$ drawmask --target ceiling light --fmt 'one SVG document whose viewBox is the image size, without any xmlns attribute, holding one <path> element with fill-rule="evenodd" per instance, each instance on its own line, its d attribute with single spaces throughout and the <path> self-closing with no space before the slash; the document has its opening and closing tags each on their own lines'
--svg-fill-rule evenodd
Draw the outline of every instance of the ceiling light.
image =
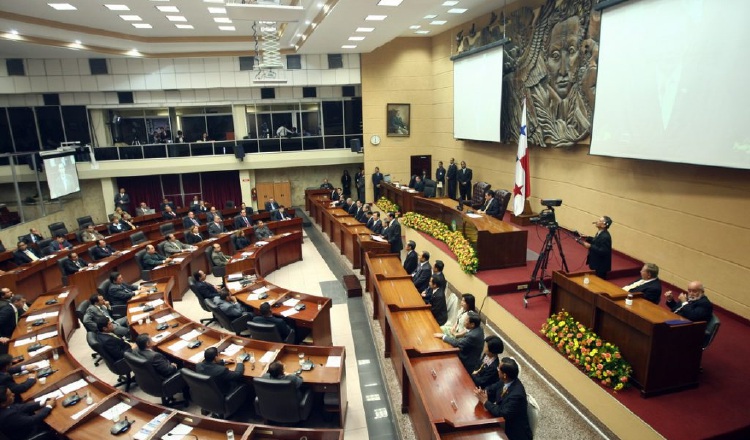
<svg viewBox="0 0 750 440">
<path fill-rule="evenodd" d="M 461 14 L 466 12 L 468 10 L 465 8 L 452 8 L 447 11 L 448 13 L 457 14 Z"/>
<path fill-rule="evenodd" d="M 210 14 L 226 14 L 226 8 L 224 7 L 209 7 L 207 8 Z"/>
<path fill-rule="evenodd" d="M 13 29 L 10 32 L 10 34 L 15 35 L 19 35 L 19 32 L 17 30 Z"/>
<path fill-rule="evenodd" d="M 74 6 L 68 3 L 48 3 L 48 5 L 54 9 L 59 11 L 66 10 L 76 10 L 78 9 Z"/>
<path fill-rule="evenodd" d="M 126 21 L 142 21 L 141 17 L 137 15 L 120 15 L 120 19 L 121 18 Z"/>
<path fill-rule="evenodd" d="M 180 13 L 179 9 L 175 6 L 156 6 L 157 9 L 162 12 L 169 13 Z"/>
<path fill-rule="evenodd" d="M 226 31 L 234 31 L 236 30 L 235 26 L 218 26 L 219 30 Z"/>
<path fill-rule="evenodd" d="M 133 56 L 141 56 L 141 54 L 138 50 L 134 48 L 134 49 L 131 50 L 125 53 L 128 55 Z"/>
<path fill-rule="evenodd" d="M 352 36 L 347 39 L 350 41 L 361 41 L 365 39 L 365 37 L 363 36 Z"/>
<path fill-rule="evenodd" d="M 445 6 L 449 6 L 448 7 L 457 5 L 459 2 L 460 1 L 451 0 L 450 1 L 446 1 L 441 5 Z"/>
<path fill-rule="evenodd" d="M 374 28 L 368 27 L 358 27 L 355 32 L 373 32 L 374 30 Z"/>
<path fill-rule="evenodd" d="M 311 21 L 310 20 L 306 20 L 305 23 L 305 25 L 310 25 L 311 23 Z"/>
<path fill-rule="evenodd" d="M 127 5 L 119 4 L 105 4 L 104 6 L 110 10 L 113 11 L 126 11 L 130 10 L 128 6 Z"/>
<path fill-rule="evenodd" d="M 364 19 L 367 21 L 382 21 L 386 19 L 388 17 L 385 15 L 369 15 Z"/>
<path fill-rule="evenodd" d="M 224 2 L 224 0 L 202 0 L 206 3 L 219 3 L 223 4 Z"/>
<path fill-rule="evenodd" d="M 232 23 L 232 20 L 226 17 L 214 17 L 214 21 L 217 23 Z"/>
<path fill-rule="evenodd" d="M 81 41 L 80 40 L 76 40 L 75 39 L 74 44 L 79 45 L 81 45 Z"/>
<path fill-rule="evenodd" d="M 418 25 L 411 25 L 413 26 L 409 26 L 409 29 L 415 30 L 420 28 L 422 26 Z"/>
<path fill-rule="evenodd" d="M 323 2 L 319 2 L 317 6 L 320 8 L 323 8 L 325 5 L 325 3 Z"/>
<path fill-rule="evenodd" d="M 376 4 L 379 6 L 399 6 L 402 2 L 404 0 L 381 0 Z"/>
<path fill-rule="evenodd" d="M 177 16 L 169 15 L 165 17 L 172 22 L 185 22 L 188 20 L 183 16 Z"/>
<path fill-rule="evenodd" d="M 135 28 L 144 29 L 151 29 L 152 27 L 152 25 L 145 23 L 132 23 L 132 24 Z"/>
<path fill-rule="evenodd" d="M 430 20 L 435 18 L 438 16 L 436 15 L 428 15 L 424 16 L 424 19 L 430 19 Z"/>
<path fill-rule="evenodd" d="M 175 26 L 179 29 L 194 29 L 194 27 L 193 25 L 185 24 L 175 24 Z"/>
<path fill-rule="evenodd" d="M 445 20 L 435 20 L 429 23 L 432 25 L 443 25 L 447 23 L 447 21 Z"/>
<path fill-rule="evenodd" d="M 342 45 L 341 48 L 344 49 L 354 49 L 358 46 L 354 45 Z"/>
<path fill-rule="evenodd" d="M 431 31 L 425 30 L 418 30 L 413 33 L 418 34 L 420 34 L 425 35 L 423 34 L 427 34 Z"/>
</svg>

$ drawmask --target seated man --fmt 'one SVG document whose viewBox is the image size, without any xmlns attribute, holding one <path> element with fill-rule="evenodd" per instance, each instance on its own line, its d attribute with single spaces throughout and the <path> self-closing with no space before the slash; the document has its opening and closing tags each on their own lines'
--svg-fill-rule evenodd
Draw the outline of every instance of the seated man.
<svg viewBox="0 0 750 440">
<path fill-rule="evenodd" d="M 126 305 L 128 301 L 136 295 L 140 294 L 145 292 L 143 288 L 138 286 L 125 283 L 122 275 L 118 272 L 112 272 L 109 278 L 111 283 L 106 296 L 112 305 Z"/>
<path fill-rule="evenodd" d="M 22 265 L 31 263 L 40 259 L 39 254 L 33 249 L 28 247 L 27 243 L 23 241 L 19 241 L 17 244 L 17 250 L 13 252 L 14 257 L 14 261 L 16 265 Z"/>
<path fill-rule="evenodd" d="M 222 252 L 220 243 L 213 243 L 213 250 L 211 255 L 211 259 L 214 265 L 222 267 L 227 265 L 230 260 L 230 258 Z"/>
<path fill-rule="evenodd" d="M 419 264 L 419 257 L 415 250 L 416 244 L 413 240 L 409 240 L 406 245 L 406 256 L 404 260 L 403 266 L 408 275 L 412 275 L 416 270 Z"/>
<path fill-rule="evenodd" d="M 68 257 L 68 259 L 63 262 L 63 269 L 66 275 L 71 275 L 79 271 L 84 268 L 92 266 L 92 264 L 87 262 L 81 258 L 79 256 L 76 252 L 72 252 Z"/>
<path fill-rule="evenodd" d="M 195 212 L 196 214 L 207 213 L 209 209 L 205 202 L 206 201 L 201 200 L 198 205 L 194 205 L 190 207 L 191 211 Z"/>
<path fill-rule="evenodd" d="M 247 214 L 245 210 L 241 210 L 239 215 L 234 218 L 234 225 L 235 229 L 246 228 L 252 226 L 252 220 Z"/>
<path fill-rule="evenodd" d="M 183 218 L 183 224 L 184 228 L 188 229 L 192 227 L 193 226 L 200 226 L 200 222 L 196 217 L 194 212 L 193 211 L 189 211 L 186 217 Z"/>
<path fill-rule="evenodd" d="M 136 347 L 134 353 L 149 361 L 156 372 L 163 379 L 170 377 L 178 371 L 178 366 L 174 363 L 169 361 L 166 356 L 152 349 L 153 344 L 148 333 L 141 333 L 136 339 Z"/>
<path fill-rule="evenodd" d="M 414 189 L 419 192 L 424 192 L 424 183 L 422 177 L 417 175 L 418 176 L 415 176 L 413 189 Z"/>
<path fill-rule="evenodd" d="M 114 249 L 109 245 L 108 245 L 104 239 L 100 239 L 97 244 L 97 246 L 91 248 L 90 252 L 92 256 L 96 260 L 98 260 L 109 257 L 113 255 L 117 255 L 120 253 Z"/>
<path fill-rule="evenodd" d="M 221 219 L 222 218 L 214 217 L 213 221 L 208 225 L 208 232 L 210 237 L 215 237 L 226 231 Z"/>
<path fill-rule="evenodd" d="M 169 233 L 167 237 L 167 241 L 165 242 L 163 247 L 164 251 L 168 257 L 174 254 L 177 254 L 191 249 L 191 246 L 185 244 L 176 239 L 176 237 L 173 233 Z"/>
<path fill-rule="evenodd" d="M 28 244 L 32 244 L 37 243 L 42 240 L 44 240 L 44 238 L 40 231 L 36 228 L 30 228 L 29 230 L 29 234 L 22 236 L 24 237 L 20 240 Z"/>
<path fill-rule="evenodd" d="M 234 388 L 244 384 L 244 365 L 239 358 L 235 361 L 236 365 L 234 371 L 229 370 L 225 365 L 226 363 L 222 360 L 217 359 L 218 351 L 217 347 L 209 347 L 204 352 L 204 360 L 196 365 L 196 372 L 210 377 L 224 394 L 230 393 Z"/>
<path fill-rule="evenodd" d="M 271 324 L 275 325 L 282 339 L 286 341 L 290 334 L 294 335 L 294 330 L 281 318 L 275 317 L 272 315 L 271 304 L 267 302 L 261 304 L 259 311 L 260 315 L 254 317 L 252 321 L 256 323 L 267 324 Z M 294 339 L 293 335 L 290 340 Z"/>
<path fill-rule="evenodd" d="M 173 211 L 173 209 L 170 205 L 166 205 L 163 211 L 162 212 L 162 218 L 165 220 L 173 220 L 177 218 L 177 214 Z"/>
<path fill-rule="evenodd" d="M 243 212 L 249 217 L 253 215 L 253 208 L 249 206 L 245 205 L 247 204 L 243 202 L 241 205 L 240 210 L 240 212 Z"/>
<path fill-rule="evenodd" d="M 244 315 L 248 315 L 248 319 L 252 319 L 252 313 L 246 309 L 244 305 L 238 302 L 236 297 L 223 290 L 219 295 L 210 299 L 227 317 L 233 320 Z"/>
<path fill-rule="evenodd" d="M 355 202 L 351 199 L 353 198 L 349 198 L 343 199 L 342 197 L 337 204 L 339 207 L 348 213 L 351 207 L 356 205 L 353 203 Z"/>
<path fill-rule="evenodd" d="M 96 230 L 92 224 L 88 224 L 84 232 L 82 232 L 81 237 L 82 241 L 87 242 L 94 242 L 98 240 L 103 240 L 104 236 Z"/>
<path fill-rule="evenodd" d="M 114 234 L 127 231 L 128 230 L 124 225 L 124 224 L 120 222 L 120 217 L 116 216 L 112 218 L 112 221 L 108 227 L 109 234 Z"/>
<path fill-rule="evenodd" d="M 331 201 L 337 202 L 343 198 L 343 190 L 342 188 L 338 188 L 332 191 L 331 192 Z"/>
<path fill-rule="evenodd" d="M 484 389 L 500 380 L 497 371 L 500 365 L 499 354 L 504 351 L 504 345 L 501 339 L 496 336 L 492 335 L 485 338 L 485 350 L 481 360 L 477 369 L 471 373 L 472 379 L 477 387 Z"/>
<path fill-rule="evenodd" d="M 467 371 L 471 374 L 477 368 L 484 345 L 484 334 L 481 325 L 481 320 L 479 314 L 475 312 L 468 312 L 465 317 L 464 325 L 467 331 L 463 337 L 459 339 L 440 333 L 435 333 L 434 336 L 455 347 L 459 348 L 459 358 Z"/>
<path fill-rule="evenodd" d="M 37 382 L 36 379 L 26 376 L 25 380 L 19 383 L 14 380 L 13 376 L 28 373 L 27 366 L 12 366 L 12 355 L 5 353 L 0 355 L 0 387 L 5 395 L 6 389 L 12 392 L 14 395 L 18 396 L 28 390 Z"/>
<path fill-rule="evenodd" d="M 176 205 L 167 198 L 164 198 L 161 204 L 160 205 L 160 211 L 165 212 L 163 211 L 167 211 L 166 207 L 169 207 L 171 211 L 176 211 Z"/>
<path fill-rule="evenodd" d="M 658 278 L 659 269 L 657 265 L 652 263 L 646 263 L 642 268 L 640 272 L 641 278 L 623 287 L 623 290 L 630 292 L 643 292 L 643 297 L 648 300 L 656 304 L 660 302 L 662 289 L 661 282 Z"/>
<path fill-rule="evenodd" d="M 271 213 L 278 209 L 279 205 L 278 204 L 274 199 L 275 198 L 269 198 L 269 199 L 265 204 L 265 210 Z"/>
<path fill-rule="evenodd" d="M 22 439 L 37 438 L 49 430 L 43 421 L 51 412 L 56 405 L 56 399 L 52 398 L 48 398 L 40 402 L 35 401 L 31 401 L 27 403 L 13 403 L 13 398 L 9 396 L 5 388 L 0 385 L 0 437 L 14 439 Z"/>
<path fill-rule="evenodd" d="M 358 211 L 355 215 L 355 219 L 361 222 L 362 223 L 366 223 L 367 219 L 367 214 L 371 213 L 370 212 L 370 207 L 368 204 L 364 204 L 361 210 Z"/>
<path fill-rule="evenodd" d="M 133 223 L 133 219 L 131 215 L 129 213 L 125 212 L 122 216 L 120 220 L 121 224 L 122 224 L 126 231 L 137 229 L 137 226 Z"/>
<path fill-rule="evenodd" d="M 422 292 L 426 289 L 429 282 L 432 271 L 429 261 L 430 255 L 428 251 L 423 251 L 420 255 L 418 261 L 419 263 L 415 271 L 413 272 L 412 277 L 413 282 L 418 292 Z"/>
<path fill-rule="evenodd" d="M 273 213 L 272 214 L 272 219 L 276 221 L 290 220 L 291 218 L 287 212 L 286 211 L 284 206 L 282 205 Z"/>
<path fill-rule="evenodd" d="M 136 216 L 142 216 L 147 215 L 153 213 L 152 211 L 153 211 L 145 202 L 141 202 L 138 208 L 136 208 Z"/>
<path fill-rule="evenodd" d="M 713 305 L 704 294 L 704 287 L 702 282 L 698 281 L 693 281 L 688 284 L 688 294 L 681 293 L 676 302 L 671 291 L 667 291 L 664 296 L 667 300 L 667 306 L 675 313 L 691 321 L 708 321 L 712 318 L 713 312 Z"/>
<path fill-rule="evenodd" d="M 156 267 L 165 264 L 169 263 L 173 260 L 171 258 L 167 258 L 157 253 L 155 247 L 150 244 L 146 246 L 146 254 L 143 255 L 142 262 L 143 268 L 146 270 L 152 270 Z"/>
<path fill-rule="evenodd" d="M 483 206 L 478 212 L 484 214 L 492 216 L 496 216 L 500 213 L 500 209 L 499 202 L 495 198 L 495 193 L 491 190 L 487 190 L 484 195 L 485 198 Z"/>
<path fill-rule="evenodd" d="M 212 206 L 207 214 L 207 221 L 210 219 L 216 219 L 217 217 L 221 220 L 223 220 L 223 217 L 220 211 L 219 212 L 215 206 Z"/>
<path fill-rule="evenodd" d="M 444 267 L 444 263 L 440 260 L 436 260 L 432 267 L 432 272 L 431 276 L 436 278 L 445 286 L 447 286 L 447 282 L 443 273 Z"/>
<path fill-rule="evenodd" d="M 49 247 L 49 253 L 52 254 L 66 250 L 70 249 L 74 246 L 66 240 L 64 235 L 58 234 Z"/>
<path fill-rule="evenodd" d="M 104 317 L 100 317 L 96 322 L 97 328 L 96 338 L 101 345 L 101 350 L 108 354 L 114 361 L 118 361 L 124 358 L 124 353 L 131 350 L 132 346 L 120 337 L 114 334 L 114 322 Z"/>
<path fill-rule="evenodd" d="M 206 281 L 206 275 L 201 269 L 193 274 L 194 284 L 194 289 L 206 300 L 219 296 L 220 292 L 217 287 L 211 284 Z"/>
<path fill-rule="evenodd" d="M 267 378 L 278 380 L 290 380 L 295 386 L 299 394 L 299 390 L 303 383 L 303 378 L 298 374 L 286 375 L 284 369 L 284 364 L 279 361 L 274 361 L 269 365 L 268 370 L 262 377 Z"/>
<path fill-rule="evenodd" d="M 351 215 L 355 217 L 358 215 L 362 208 L 362 201 L 358 200 L 352 204 L 349 208 L 347 212 Z"/>
<path fill-rule="evenodd" d="M 495 417 L 503 417 L 505 421 L 505 433 L 510 440 L 529 440 L 533 438 L 528 416 L 528 403 L 525 388 L 518 378 L 519 370 L 516 360 L 506 357 L 501 360 L 498 370 L 500 381 L 490 386 L 485 390 L 478 388 L 473 391 L 481 404 Z"/>
<path fill-rule="evenodd" d="M 127 316 L 120 318 L 116 320 L 111 317 L 111 308 L 110 303 L 97 293 L 93 293 L 90 298 L 90 304 L 84 314 L 83 323 L 86 328 L 95 328 L 98 319 L 105 318 L 113 322 L 114 326 L 112 331 L 116 335 L 122 337 L 127 337 L 130 333 L 128 323 Z"/>
<path fill-rule="evenodd" d="M 256 225 L 255 232 L 256 240 L 260 241 L 265 240 L 273 236 L 273 234 L 270 230 L 264 223 L 262 220 L 259 220 Z"/>
<path fill-rule="evenodd" d="M 445 291 L 445 286 L 441 281 L 441 280 L 435 277 L 431 277 L 430 280 L 429 287 L 422 292 L 421 295 L 427 304 L 431 304 L 431 311 L 437 322 L 441 326 L 445 324 L 448 319 L 448 315 Z"/>
</svg>

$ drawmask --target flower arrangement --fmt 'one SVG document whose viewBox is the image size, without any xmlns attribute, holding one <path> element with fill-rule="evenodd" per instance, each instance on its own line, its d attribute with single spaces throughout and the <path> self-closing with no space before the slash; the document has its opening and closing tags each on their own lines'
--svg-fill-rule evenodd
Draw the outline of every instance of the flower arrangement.
<svg viewBox="0 0 750 440">
<path fill-rule="evenodd" d="M 413 212 L 408 212 L 402 218 L 401 222 L 407 226 L 425 233 L 447 244 L 450 250 L 456 255 L 459 265 L 464 272 L 468 274 L 473 274 L 477 272 L 478 264 L 478 260 L 475 250 L 461 232 L 457 231 L 453 231 L 445 224 L 441 222 Z"/>
<path fill-rule="evenodd" d="M 581 369 L 588 376 L 598 381 L 604 386 L 612 388 L 617 391 L 629 386 L 629 377 L 632 371 L 630 364 L 622 358 L 618 347 L 608 342 L 603 341 L 598 335 L 578 322 L 564 310 L 550 316 L 542 327 L 541 332 L 557 349 L 562 354 Z"/>
<path fill-rule="evenodd" d="M 399 206 L 391 201 L 385 197 L 381 197 L 376 203 L 379 209 L 386 213 L 388 212 L 392 212 L 396 213 L 399 212 Z"/>
</svg>

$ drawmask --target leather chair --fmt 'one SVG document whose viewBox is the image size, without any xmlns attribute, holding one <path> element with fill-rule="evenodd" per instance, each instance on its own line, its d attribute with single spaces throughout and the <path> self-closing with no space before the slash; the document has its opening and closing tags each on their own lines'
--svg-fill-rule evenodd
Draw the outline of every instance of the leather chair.
<svg viewBox="0 0 750 440">
<path fill-rule="evenodd" d="M 540 407 L 534 397 L 527 393 L 527 412 L 529 423 L 532 433 L 532 438 L 536 432 L 540 414 Z"/>
<path fill-rule="evenodd" d="M 471 200 L 465 200 L 461 202 L 464 205 L 472 206 L 471 207 L 476 210 L 479 209 L 483 206 L 484 202 L 484 196 L 485 192 L 491 189 L 491 184 L 481 181 L 483 182 L 477 182 L 473 185 L 472 196 Z"/>
<path fill-rule="evenodd" d="M 226 273 L 226 266 L 219 266 L 215 265 L 212 259 L 213 247 L 208 245 L 204 253 L 206 257 L 208 262 L 208 266 L 211 268 L 211 272 L 213 276 L 217 277 L 222 279 L 222 283 Z"/>
<path fill-rule="evenodd" d="M 200 407 L 202 411 L 212 414 L 215 418 L 228 418 L 244 405 L 250 391 L 249 385 L 245 384 L 237 386 L 225 396 L 215 382 L 210 376 L 198 373 L 183 367 L 180 371 L 189 388 L 192 402 Z"/>
<path fill-rule="evenodd" d="M 130 235 L 130 240 L 132 245 L 136 245 L 144 242 L 147 241 L 147 237 L 145 235 L 142 231 L 136 231 L 136 232 Z"/>
<path fill-rule="evenodd" d="M 48 224 L 48 228 L 50 232 L 51 237 L 55 237 L 59 234 L 67 235 L 68 231 L 66 227 L 65 226 L 64 222 L 56 222 L 49 225 Z"/>
<path fill-rule="evenodd" d="M 189 275 L 188 282 L 189 288 L 197 298 L 200 306 L 203 310 L 209 313 L 212 313 L 207 304 L 206 300 L 195 288 L 195 282 L 193 277 Z M 207 326 L 213 323 L 217 322 L 213 314 L 211 318 L 204 318 L 200 319 L 200 322 Z"/>
<path fill-rule="evenodd" d="M 707 323 L 705 334 L 704 341 L 702 349 L 704 350 L 708 348 L 711 344 L 715 338 L 718 332 L 721 322 L 714 312 L 711 318 Z"/>
<path fill-rule="evenodd" d="M 42 256 L 45 256 L 50 255 L 50 250 L 49 248 L 53 240 L 51 239 L 44 239 L 37 242 L 37 245 L 39 249 Z"/>
<path fill-rule="evenodd" d="M 211 301 L 205 301 L 204 303 L 218 323 L 225 329 L 234 332 L 237 336 L 244 335 L 247 331 L 248 320 L 252 318 L 252 315 L 243 315 L 237 318 L 232 319 L 228 316 L 216 305 Z"/>
<path fill-rule="evenodd" d="M 295 333 L 293 329 L 285 340 L 283 340 L 278 330 L 274 324 L 259 323 L 251 321 L 247 322 L 247 330 L 251 338 L 264 341 L 271 342 L 293 343 L 294 341 Z"/>
<path fill-rule="evenodd" d="M 164 223 L 159 226 L 160 234 L 164 237 L 168 236 L 167 235 L 175 232 L 175 228 L 173 223 L 171 222 L 167 222 L 169 223 Z"/>
<path fill-rule="evenodd" d="M 85 216 L 77 218 L 77 223 L 79 227 L 79 229 L 85 229 L 88 225 L 89 224 L 94 224 L 94 222 L 91 216 Z"/>
<path fill-rule="evenodd" d="M 90 300 L 85 300 L 79 304 L 75 312 L 76 316 L 80 322 L 87 332 L 93 332 L 97 331 L 96 327 L 93 323 L 86 325 L 83 321 L 86 311 L 90 305 Z M 97 368 L 103 359 L 95 352 L 90 354 L 94 360 L 94 364 Z"/>
<path fill-rule="evenodd" d="M 123 304 L 124 305 L 111 305 L 111 315 L 114 319 L 118 319 L 127 315 L 127 305 Z M 108 278 L 101 283 L 97 287 L 97 292 L 104 298 L 109 302 L 108 291 L 111 284 Z"/>
<path fill-rule="evenodd" d="M 166 240 L 157 244 L 156 249 L 157 247 L 157 251 L 160 255 L 167 256 L 167 255 L 164 249 L 166 242 Z"/>
<path fill-rule="evenodd" d="M 84 231 L 85 230 L 78 230 L 76 231 L 75 232 L 76 242 L 79 244 L 83 243 L 83 240 L 82 235 Z"/>
<path fill-rule="evenodd" d="M 188 387 L 179 371 L 169 377 L 164 378 L 158 374 L 151 363 L 145 358 L 132 352 L 127 352 L 123 355 L 125 361 L 132 371 L 134 376 L 135 381 L 143 392 L 152 396 L 160 397 L 162 405 L 173 407 L 178 406 L 186 406 L 190 403 L 186 400 L 180 401 L 176 400 L 174 396 L 179 393 L 182 393 L 184 398 L 188 393 Z"/>
<path fill-rule="evenodd" d="M 65 271 L 64 267 L 64 263 L 70 259 L 66 256 L 67 257 L 62 257 L 57 259 L 57 264 L 59 269 L 61 273 L 62 281 L 63 285 L 66 286 L 68 285 L 68 277 Z"/>
<path fill-rule="evenodd" d="M 495 193 L 495 198 L 499 205 L 499 214 L 495 217 L 502 220 L 506 212 L 512 195 L 510 191 L 504 190 L 496 190 Z"/>
<path fill-rule="evenodd" d="M 433 198 L 436 196 L 437 190 L 437 182 L 433 180 L 429 179 L 425 179 L 424 182 L 424 197 L 429 198 Z"/>
<path fill-rule="evenodd" d="M 86 339 L 89 345 L 104 361 L 110 371 L 118 376 L 117 382 L 113 385 L 116 387 L 125 386 L 125 391 L 128 392 L 133 380 L 131 369 L 125 361 L 125 359 L 121 359 L 116 361 L 103 349 L 96 337 L 96 332 L 88 332 Z"/>
<path fill-rule="evenodd" d="M 225 209 L 231 209 L 235 207 L 235 205 L 234 201 L 229 200 L 225 202 Z"/>
<path fill-rule="evenodd" d="M 149 281 L 151 280 L 150 270 L 146 270 L 143 265 L 143 258 L 147 252 L 144 248 L 135 254 L 135 259 L 138 266 L 140 270 L 140 275 L 142 280 Z"/>
<path fill-rule="evenodd" d="M 268 421 L 289 424 L 302 422 L 309 418 L 312 408 L 312 392 L 308 389 L 302 392 L 300 396 L 294 382 L 288 379 L 254 378 L 253 383 L 256 396 L 254 404 L 256 414 L 263 418 L 264 423 Z"/>
</svg>

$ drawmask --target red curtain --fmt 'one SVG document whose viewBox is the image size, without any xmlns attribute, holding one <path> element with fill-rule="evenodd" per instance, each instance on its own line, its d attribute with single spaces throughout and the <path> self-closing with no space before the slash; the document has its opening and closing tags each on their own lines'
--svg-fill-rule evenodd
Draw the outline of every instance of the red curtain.
<svg viewBox="0 0 750 440">
<path fill-rule="evenodd" d="M 225 207 L 226 201 L 233 201 L 237 207 L 242 203 L 241 196 L 241 190 L 238 171 L 225 171 L 155 176 L 121 177 L 117 179 L 118 187 L 124 187 L 130 196 L 133 216 L 136 207 L 144 200 L 150 207 L 157 210 L 165 195 L 179 207 L 190 203 L 193 195 L 198 194 L 202 199 L 207 201 L 221 209 Z M 180 184 L 180 178 L 182 182 L 182 188 Z"/>
<path fill-rule="evenodd" d="M 126 192 L 130 197 L 131 203 L 131 215 L 135 216 L 135 209 L 139 206 L 141 202 L 146 202 L 149 207 L 158 210 L 161 202 L 163 198 L 160 180 L 160 176 L 157 175 L 153 176 L 121 177 L 117 178 L 118 188 L 125 188 Z"/>
<path fill-rule="evenodd" d="M 214 205 L 219 209 L 224 209 L 226 201 L 233 201 L 237 207 L 242 203 L 241 194 L 241 189 L 239 179 L 239 172 L 235 170 L 233 171 L 227 171 L 209 172 L 201 173 L 202 183 L 202 190 L 203 200 L 207 201 Z"/>
</svg>

